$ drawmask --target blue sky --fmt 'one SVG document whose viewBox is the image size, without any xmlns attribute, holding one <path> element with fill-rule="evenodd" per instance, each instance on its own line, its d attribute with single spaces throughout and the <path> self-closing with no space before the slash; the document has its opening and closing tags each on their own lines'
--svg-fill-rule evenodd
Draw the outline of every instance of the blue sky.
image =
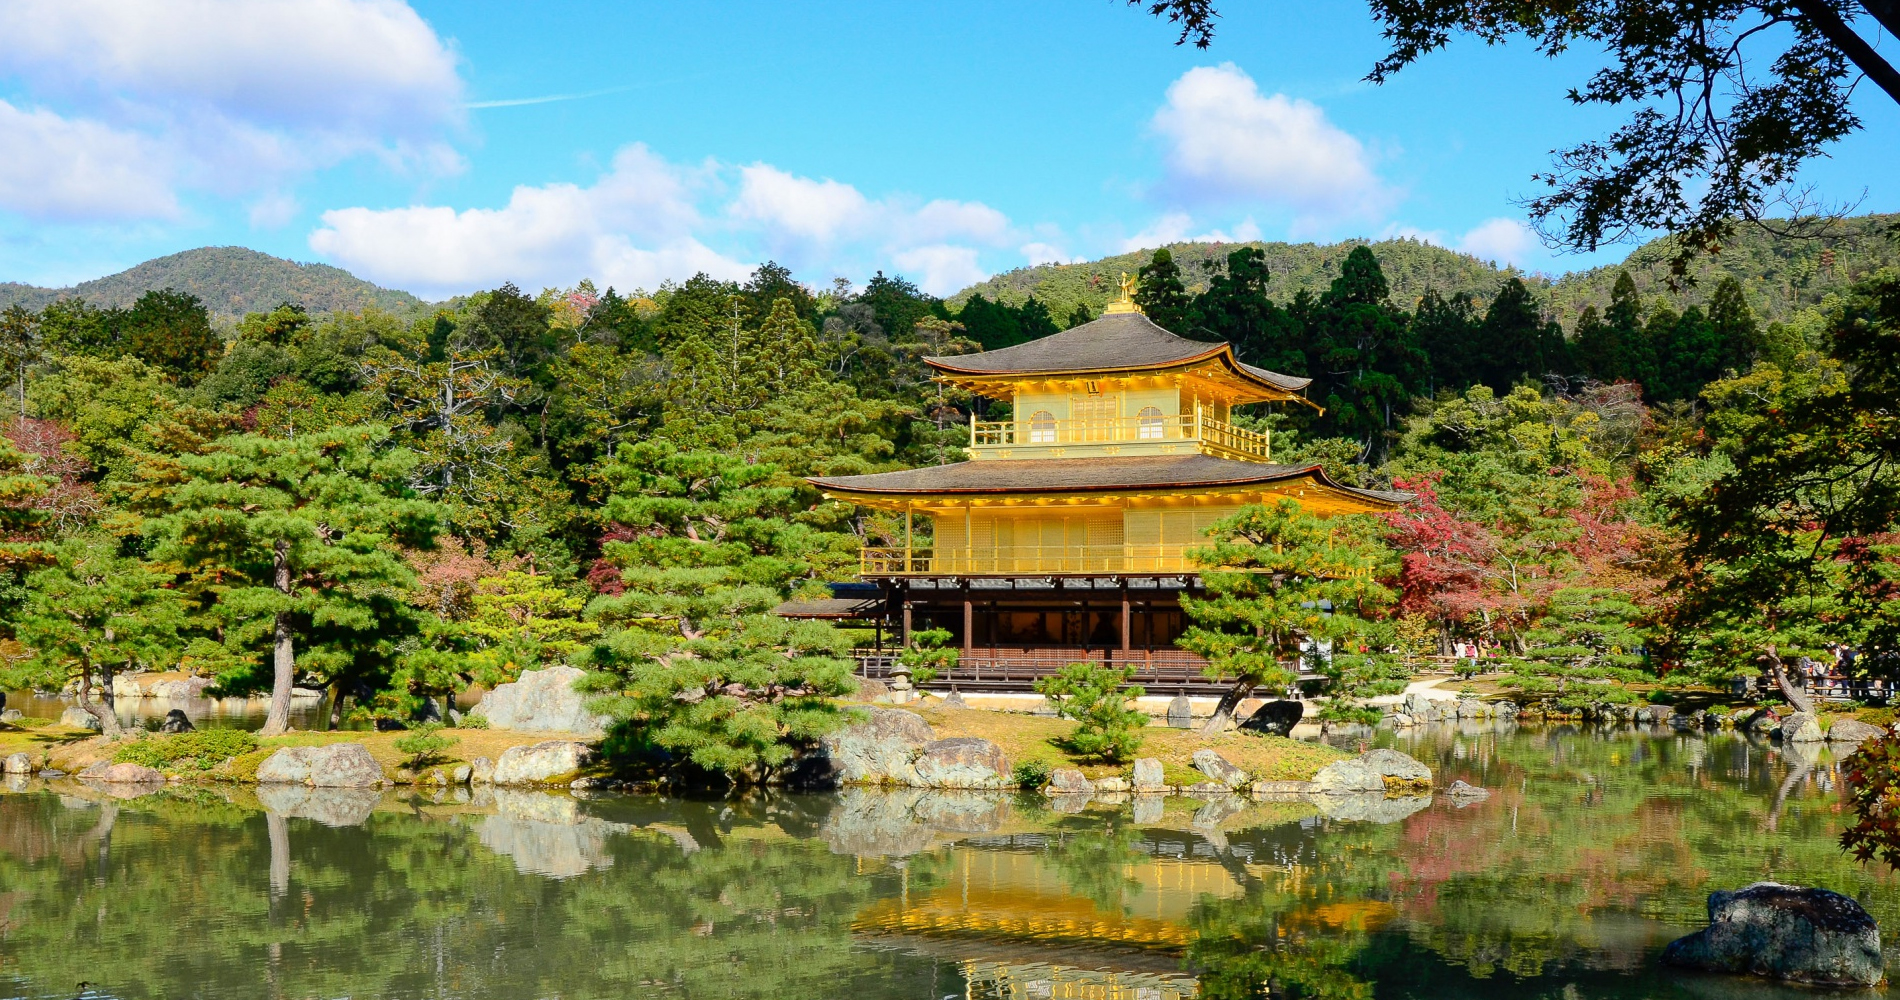
<svg viewBox="0 0 1900 1000">
<path fill-rule="evenodd" d="M 1589 70 L 1588 53 L 1547 61 L 1525 47 L 1487 48 L 1465 40 L 1378 88 L 1360 80 L 1383 47 L 1363 7 L 1229 1 L 1213 49 L 1175 48 L 1169 27 L 1115 0 L 971 3 L 500 3 L 379 0 L 175 0 L 12 0 L 0 18 L 0 279 L 64 285 L 192 246 L 236 244 L 299 260 L 322 260 L 432 298 L 512 281 L 531 289 L 580 280 L 644 288 L 700 270 L 734 277 L 773 257 L 813 284 L 895 270 L 940 293 L 1024 263 L 1091 257 L 1193 236 L 1317 240 L 1409 234 L 1539 271 L 1558 272 L 1620 258 L 1626 247 L 1585 258 L 1552 256 L 1523 228 L 1521 207 L 1551 149 L 1606 132 L 1618 119 L 1561 99 Z M 1804 178 L 1870 212 L 1900 208 L 1900 111 L 1870 87 L 1859 108 L 1867 127 Z"/>
</svg>

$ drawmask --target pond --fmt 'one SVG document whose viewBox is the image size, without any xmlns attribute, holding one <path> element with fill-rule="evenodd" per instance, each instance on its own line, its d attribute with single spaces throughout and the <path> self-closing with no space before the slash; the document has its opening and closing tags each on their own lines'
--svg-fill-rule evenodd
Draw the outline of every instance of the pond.
<svg viewBox="0 0 1900 1000">
<path fill-rule="evenodd" d="M 1306 802 L 1097 801 L 1061 812 L 1030 796 L 866 790 L 717 801 L 484 790 L 434 793 L 179 788 L 124 801 L 71 782 L 14 781 L 0 797 L 0 996 L 533 998 L 682 997 L 1173 1000 L 1180 997 L 1671 998 L 1813 995 L 1657 968 L 1661 946 L 1702 923 L 1707 892 L 1765 878 L 1825 886 L 1860 899 L 1888 929 L 1900 927 L 1894 876 L 1840 855 L 1838 765 L 1827 755 L 1797 760 L 1733 734 L 1598 732 L 1562 727 L 1459 731 L 1445 727 L 1376 737 L 1494 794 L 1462 809 L 1442 797 L 1325 814 Z"/>
</svg>

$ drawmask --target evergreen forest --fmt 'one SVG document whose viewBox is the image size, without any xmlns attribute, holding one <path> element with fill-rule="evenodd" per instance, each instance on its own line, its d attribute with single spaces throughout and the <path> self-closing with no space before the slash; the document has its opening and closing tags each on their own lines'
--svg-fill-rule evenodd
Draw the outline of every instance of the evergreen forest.
<svg viewBox="0 0 1900 1000">
<path fill-rule="evenodd" d="M 183 670 L 214 677 L 221 693 L 264 692 L 284 676 L 327 693 L 329 725 L 434 719 L 453 695 L 556 661 L 583 668 L 600 709 L 616 717 L 609 753 L 672 756 L 729 774 L 772 768 L 841 720 L 856 634 L 769 615 L 772 606 L 856 577 L 858 547 L 895 538 L 902 521 L 822 499 L 803 479 L 961 461 L 972 411 L 994 419 L 1006 409 L 932 381 L 923 358 L 1007 346 L 1089 321 L 1090 302 L 932 297 L 897 275 L 814 287 L 770 262 L 737 283 L 701 275 L 652 290 L 499 287 L 430 309 L 310 311 L 294 300 L 226 322 L 193 294 L 166 289 L 106 307 L 73 297 L 0 311 L 7 410 L 0 422 L 0 683 L 39 689 L 110 687 L 114 671 Z M 1748 280 L 1724 274 L 1686 307 L 1623 270 L 1567 324 L 1554 319 L 1549 286 L 1510 274 L 1479 296 L 1457 286 L 1398 297 L 1381 257 L 1363 244 L 1347 251 L 1324 289 L 1278 296 L 1274 258 L 1252 245 L 1186 267 L 1166 248 L 1144 256 L 1136 300 L 1156 323 L 1196 339 L 1231 341 L 1244 362 L 1313 379 L 1308 406 L 1240 416 L 1274 433 L 1276 462 L 1319 465 L 1344 483 L 1412 491 L 1418 500 L 1365 526 L 1393 596 L 1361 651 L 1395 664 L 1484 640 L 1525 697 L 1572 707 L 1672 685 L 1724 684 L 1761 670 L 1760 656 L 1816 654 L 1839 642 L 1865 649 L 1861 670 L 1886 670 L 1897 601 L 1894 456 L 1900 277 L 1874 270 L 1801 310 L 1764 318 Z"/>
</svg>

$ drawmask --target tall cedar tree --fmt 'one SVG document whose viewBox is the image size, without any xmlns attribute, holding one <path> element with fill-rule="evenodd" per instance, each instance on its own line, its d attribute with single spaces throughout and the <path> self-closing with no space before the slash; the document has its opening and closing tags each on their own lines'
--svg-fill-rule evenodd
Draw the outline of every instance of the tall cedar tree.
<svg viewBox="0 0 1900 1000">
<path fill-rule="evenodd" d="M 276 734 L 287 729 L 290 692 L 299 665 L 325 676 L 334 686 L 388 669 L 399 641 L 416 627 L 402 594 L 413 585 L 413 573 L 392 547 L 429 548 L 436 536 L 441 515 L 436 505 L 416 499 L 405 485 L 418 459 L 412 451 L 388 448 L 389 429 L 366 424 L 284 439 L 245 434 L 218 439 L 202 454 L 146 457 L 136 489 L 151 517 L 140 527 L 154 560 L 187 577 L 215 581 L 221 593 L 212 613 L 223 621 L 226 646 L 248 661 L 219 681 L 227 690 L 259 686 L 268 678 L 272 696 L 263 733 Z M 267 672 L 256 654 L 267 648 L 272 652 Z"/>
<path fill-rule="evenodd" d="M 1150 262 L 1138 268 L 1138 286 L 1133 297 L 1135 302 L 1149 319 L 1166 330 L 1185 335 L 1188 325 L 1189 297 L 1181 277 L 1179 267 L 1168 248 L 1154 250 Z"/>
<path fill-rule="evenodd" d="M 1243 247 L 1228 254 L 1224 268 L 1218 268 L 1210 276 L 1208 288 L 1194 298 L 1189 310 L 1188 329 L 1179 332 L 1230 342 L 1238 356 L 1246 362 L 1286 374 L 1299 375 L 1306 373 L 1303 329 L 1267 296 L 1269 273 L 1264 252 L 1254 247 Z"/>
<path fill-rule="evenodd" d="M 1334 431 L 1359 442 L 1363 458 L 1374 463 L 1384 460 L 1412 393 L 1424 383 L 1429 364 L 1407 324 L 1407 317 L 1389 303 L 1389 287 L 1377 260 L 1368 247 L 1356 246 L 1342 263 L 1340 275 L 1307 315 L 1309 372 L 1316 373 L 1316 386 Z"/>
</svg>

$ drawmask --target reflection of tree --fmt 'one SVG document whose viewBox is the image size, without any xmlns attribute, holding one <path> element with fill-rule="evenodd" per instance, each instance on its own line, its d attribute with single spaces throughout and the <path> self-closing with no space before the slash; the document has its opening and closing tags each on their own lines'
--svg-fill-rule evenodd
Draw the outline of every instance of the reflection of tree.
<svg viewBox="0 0 1900 1000">
<path fill-rule="evenodd" d="M 243 995 L 269 966 L 285 996 L 619 996 L 628 995 L 826 997 L 899 989 L 926 996 L 933 962 L 899 953 L 854 950 L 851 921 L 874 897 L 897 893 L 894 876 L 860 876 L 853 858 L 831 854 L 821 841 L 789 838 L 778 828 L 749 821 L 762 814 L 799 819 L 803 806 L 675 803 L 641 820 L 679 829 L 696 809 L 695 826 L 725 831 L 718 844 L 689 851 L 659 830 L 607 838 L 614 866 L 560 882 L 524 873 L 480 845 L 475 823 L 414 811 L 377 811 L 363 827 L 333 828 L 292 817 L 275 845 L 271 823 L 261 812 L 195 805 L 164 793 L 119 805 L 116 821 L 100 835 L 100 808 L 69 809 L 50 796 L 0 796 L 0 881 L 13 895 L 6 948 L 9 973 L 25 973 L 28 994 L 52 993 L 87 979 L 109 996 Z M 99 842 L 110 838 L 110 865 L 99 865 Z"/>
<path fill-rule="evenodd" d="M 1142 891 L 1142 884 L 1128 874 L 1127 866 L 1149 860 L 1135 845 L 1142 839 L 1139 829 L 1120 823 L 1122 817 L 1118 814 L 1104 822 L 1067 818 L 1053 835 L 1045 856 L 1072 892 L 1090 900 L 1102 911 L 1128 913 L 1131 898 Z"/>
<path fill-rule="evenodd" d="M 1235 900 L 1209 900 L 1198 907 L 1191 919 L 1196 936 L 1187 953 L 1188 964 L 1197 971 L 1204 1000 L 1370 1000 L 1372 985 L 1358 976 L 1352 967 L 1367 938 L 1364 928 L 1318 931 L 1302 927 L 1282 908 L 1291 901 L 1262 889 Z"/>
</svg>

